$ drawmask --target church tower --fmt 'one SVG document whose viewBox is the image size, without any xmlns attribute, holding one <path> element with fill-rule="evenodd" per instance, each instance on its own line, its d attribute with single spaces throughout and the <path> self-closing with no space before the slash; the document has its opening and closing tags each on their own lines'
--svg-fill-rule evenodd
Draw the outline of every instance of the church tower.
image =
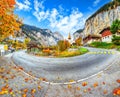
<svg viewBox="0 0 120 97">
<path fill-rule="evenodd" d="M 68 40 L 71 40 L 71 34 L 69 32 L 68 36 Z"/>
</svg>

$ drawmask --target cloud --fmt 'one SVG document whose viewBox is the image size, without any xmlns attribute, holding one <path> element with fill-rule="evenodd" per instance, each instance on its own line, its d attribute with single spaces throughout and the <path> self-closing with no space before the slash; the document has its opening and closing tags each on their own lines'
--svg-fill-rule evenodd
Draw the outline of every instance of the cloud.
<svg viewBox="0 0 120 97">
<path fill-rule="evenodd" d="M 83 14 L 77 10 L 73 10 L 71 14 L 67 16 L 64 16 L 55 22 L 51 21 L 50 24 L 51 27 L 54 28 L 55 28 L 62 32 L 67 33 L 72 32 L 72 33 L 84 26 L 84 23 L 85 21 L 83 17 Z"/>
<path fill-rule="evenodd" d="M 84 27 L 85 20 L 86 20 L 84 16 L 83 18 L 83 14 L 76 8 L 72 9 L 74 8 L 69 9 L 72 11 L 67 14 L 62 14 L 68 11 L 66 10 L 68 9 L 64 9 L 61 5 L 57 7 L 59 8 L 58 9 L 54 8 L 50 9 L 52 10 L 48 9 L 45 10 L 44 3 L 43 1 L 39 2 L 37 1 L 39 0 L 34 0 L 34 6 L 35 12 L 34 10 L 33 15 L 37 18 L 39 22 L 46 21 L 47 19 L 49 27 L 49 28 L 54 31 L 58 31 L 62 32 L 65 36 L 68 35 L 69 32 L 73 33 L 74 32 L 79 29 Z"/>
<path fill-rule="evenodd" d="M 45 1 L 38 2 L 38 0 L 34 0 L 34 7 L 36 11 L 43 10 L 44 8 L 43 4 L 44 2 Z"/>
<path fill-rule="evenodd" d="M 44 20 L 48 18 L 49 14 L 49 11 L 44 12 L 46 11 L 39 11 L 41 12 L 36 11 L 32 14 L 38 19 L 39 22 Z"/>
<path fill-rule="evenodd" d="M 98 4 L 101 0 L 96 0 L 93 2 L 93 6 L 97 6 Z"/>
<path fill-rule="evenodd" d="M 23 4 L 22 2 L 20 2 L 16 1 L 17 9 L 20 10 L 29 11 L 31 9 L 30 6 L 31 4 L 29 0 L 24 0 Z"/>
</svg>

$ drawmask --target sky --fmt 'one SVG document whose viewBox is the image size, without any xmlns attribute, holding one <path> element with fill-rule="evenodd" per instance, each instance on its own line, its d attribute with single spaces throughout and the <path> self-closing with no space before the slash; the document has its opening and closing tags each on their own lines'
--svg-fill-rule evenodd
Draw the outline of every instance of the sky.
<svg viewBox="0 0 120 97">
<path fill-rule="evenodd" d="M 56 31 L 60 32 L 63 36 L 67 37 L 69 32 L 70 33 L 73 34 L 76 30 L 84 28 L 84 26 L 86 19 L 90 16 L 101 7 L 105 4 L 111 1 L 112 0 L 16 0 L 16 8 L 14 13 L 18 15 L 19 17 L 23 19 L 23 23 L 38 27 L 44 29 L 49 29 L 53 32 L 57 32 Z"/>
</svg>

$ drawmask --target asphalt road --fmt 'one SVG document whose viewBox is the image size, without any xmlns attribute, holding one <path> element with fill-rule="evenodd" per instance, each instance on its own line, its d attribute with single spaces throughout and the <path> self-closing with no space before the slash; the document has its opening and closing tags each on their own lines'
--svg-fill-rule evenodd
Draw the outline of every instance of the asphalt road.
<svg viewBox="0 0 120 97">
<path fill-rule="evenodd" d="M 97 73 L 101 71 L 107 67 L 114 62 L 115 58 L 117 57 L 115 52 L 107 50 L 102 49 L 88 48 L 90 52 L 80 56 L 71 57 L 67 58 L 52 58 L 38 57 L 27 54 L 23 51 L 15 52 L 12 57 L 13 60 L 15 64 L 23 67 L 26 72 L 32 71 L 32 74 L 39 78 L 42 77 L 47 79 L 48 81 L 53 82 L 68 82 L 70 80 L 79 80 L 88 77 Z"/>
</svg>

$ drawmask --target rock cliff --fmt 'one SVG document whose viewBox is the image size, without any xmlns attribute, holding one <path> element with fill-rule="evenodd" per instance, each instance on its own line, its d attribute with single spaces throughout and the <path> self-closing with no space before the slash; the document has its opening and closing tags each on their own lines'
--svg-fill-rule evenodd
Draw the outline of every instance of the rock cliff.
<svg viewBox="0 0 120 97">
<path fill-rule="evenodd" d="M 86 20 L 84 29 L 82 35 L 83 33 L 83 37 L 87 36 L 89 34 L 99 34 L 103 29 L 111 26 L 112 22 L 116 19 L 120 19 L 120 2 L 119 0 L 115 0 L 107 4 L 102 7 L 90 17 Z"/>
</svg>

